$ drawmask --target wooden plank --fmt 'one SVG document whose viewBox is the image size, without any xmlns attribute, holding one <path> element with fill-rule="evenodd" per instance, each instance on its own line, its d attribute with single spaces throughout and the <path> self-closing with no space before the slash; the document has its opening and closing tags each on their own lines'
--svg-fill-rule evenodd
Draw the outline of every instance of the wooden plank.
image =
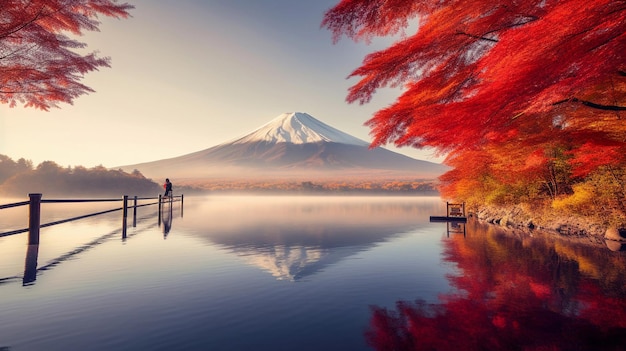
<svg viewBox="0 0 626 351">
<path fill-rule="evenodd" d="M 430 216 L 430 221 L 433 222 L 467 222 L 467 218 L 466 217 L 446 216 Z"/>
</svg>

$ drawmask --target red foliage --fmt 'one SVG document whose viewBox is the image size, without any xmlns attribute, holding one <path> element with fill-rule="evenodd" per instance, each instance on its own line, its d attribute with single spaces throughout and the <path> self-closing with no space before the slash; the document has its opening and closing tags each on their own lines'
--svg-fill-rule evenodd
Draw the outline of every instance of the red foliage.
<svg viewBox="0 0 626 351">
<path fill-rule="evenodd" d="M 432 1 L 410 2 L 395 0 L 344 0 L 327 12 L 322 24 L 333 32 L 335 40 L 344 35 L 356 40 L 397 33 L 413 22 L 419 25 L 413 35 L 406 35 L 388 48 L 368 55 L 362 65 L 350 75 L 361 79 L 349 91 L 347 102 L 367 103 L 377 89 L 383 87 L 403 87 L 403 91 L 395 103 L 379 111 L 368 121 L 375 146 L 391 142 L 400 146 L 431 147 L 443 153 L 460 154 L 470 150 L 478 150 L 502 157 L 515 145 L 513 160 L 503 169 L 539 165 L 535 156 L 552 148 L 552 143 L 567 149 L 575 149 L 588 142 L 600 145 L 613 144 L 623 152 L 626 147 L 623 137 L 625 123 L 621 117 L 626 108 L 626 6 L 623 1 L 551 0 L 514 1 L 510 0 L 487 1 L 483 0 L 438 2 Z M 583 173 L 609 161 L 612 151 L 600 161 L 577 156 L 585 153 L 573 153 Z"/>
<path fill-rule="evenodd" d="M 610 145 L 611 144 L 601 144 L 591 141 L 585 143 L 577 149 L 571 151 L 571 153 L 574 157 L 568 162 L 574 166 L 573 172 L 573 176 L 582 177 L 586 176 L 597 168 L 615 163 L 615 160 L 620 160 L 624 159 L 624 152 L 626 152 L 626 147 L 624 147 L 623 143 Z"/>
<path fill-rule="evenodd" d="M 626 337 L 624 333 L 626 329 L 624 289 L 607 287 L 620 286 L 622 279 L 621 268 L 623 263 L 621 258 L 604 254 L 596 248 L 587 249 L 564 243 L 560 243 L 562 252 L 538 238 L 521 242 L 518 238 L 479 228 L 474 222 L 469 224 L 467 236 L 453 236 L 445 241 L 445 260 L 455 264 L 459 274 L 450 275 L 449 279 L 454 288 L 451 293 L 440 296 L 440 303 L 397 301 L 395 309 L 373 306 L 370 326 L 366 334 L 368 344 L 376 350 L 576 350 L 588 349 L 622 350 Z M 594 279 L 581 270 L 580 262 L 607 270 Z"/>
<path fill-rule="evenodd" d="M 71 103 L 75 97 L 94 91 L 79 82 L 85 73 L 109 66 L 109 58 L 100 58 L 94 53 L 83 55 L 76 53 L 73 49 L 84 48 L 85 44 L 70 38 L 62 33 L 79 35 L 86 31 L 97 31 L 99 25 L 98 16 L 102 15 L 117 18 L 125 18 L 129 16 L 128 11 L 134 7 L 128 4 L 117 4 L 115 0 L 10 0 L 2 2 L 0 28 L 0 103 L 7 103 L 12 107 L 21 102 L 26 106 L 47 110 L 51 107 L 58 107 L 59 102 Z"/>
<path fill-rule="evenodd" d="M 373 128 L 374 144 L 381 144 L 389 141 L 447 149 L 479 144 L 484 141 L 485 134 L 491 131 L 498 132 L 521 114 L 550 110 L 555 102 L 576 97 L 579 93 L 616 75 L 626 61 L 626 9 L 623 3 L 607 0 L 590 2 L 583 0 L 555 1 L 493 1 L 411 2 L 372 0 L 345 0 L 326 13 L 323 25 L 332 30 L 337 39 L 342 33 L 356 39 L 390 34 L 414 19 L 420 23 L 418 31 L 386 49 L 367 56 L 362 66 L 351 74 L 363 78 L 350 90 L 348 101 L 367 102 L 378 87 L 406 84 L 406 90 L 395 104 L 377 113 L 368 123 Z"/>
</svg>

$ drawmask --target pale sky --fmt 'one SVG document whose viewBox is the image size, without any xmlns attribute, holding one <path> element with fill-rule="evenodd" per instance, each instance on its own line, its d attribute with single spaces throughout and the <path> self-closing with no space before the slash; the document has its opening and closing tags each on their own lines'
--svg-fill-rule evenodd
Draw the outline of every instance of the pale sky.
<svg viewBox="0 0 626 351">
<path fill-rule="evenodd" d="M 345 39 L 333 45 L 330 31 L 320 27 L 324 12 L 340 0 L 295 1 L 291 0 L 154 0 L 148 1 L 126 0 L 137 7 L 131 13 L 133 17 L 121 20 L 104 19 L 99 32 L 89 33 L 79 39 L 88 45 L 88 51 L 111 57 L 112 67 L 87 74 L 83 82 L 97 91 L 74 100 L 74 105 L 63 104 L 47 112 L 30 108 L 0 106 L 0 153 L 16 160 L 23 157 L 36 165 L 46 160 L 53 161 L 62 166 L 113 167 L 170 158 L 202 150 L 247 134 L 284 112 L 305 112 L 327 124 L 369 142 L 369 128 L 363 125 L 377 111 L 393 102 L 399 92 L 388 90 L 380 91 L 370 103 L 362 106 L 345 102 L 348 88 L 357 81 L 345 78 L 360 65 L 365 55 L 388 45 L 390 40 L 379 40 L 369 45 Z M 432 151 L 407 148 L 397 149 L 388 144 L 386 148 L 415 158 L 439 162 Z"/>
</svg>

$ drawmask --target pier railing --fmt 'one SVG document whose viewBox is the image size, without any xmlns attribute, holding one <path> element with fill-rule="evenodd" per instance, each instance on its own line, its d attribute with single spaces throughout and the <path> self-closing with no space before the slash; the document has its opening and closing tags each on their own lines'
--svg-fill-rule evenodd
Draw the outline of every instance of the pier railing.
<svg viewBox="0 0 626 351">
<path fill-rule="evenodd" d="M 129 207 L 133 209 L 133 226 L 136 226 L 137 210 L 140 207 L 158 205 L 159 224 L 161 217 L 161 209 L 164 203 L 180 202 L 182 215 L 184 195 L 178 195 L 165 197 L 161 195 L 157 197 L 142 197 L 125 195 L 121 198 L 114 199 L 110 198 L 94 199 L 43 199 L 41 193 L 30 193 L 28 201 L 25 201 L 0 205 L 0 210 L 16 207 L 25 206 L 29 206 L 29 227 L 4 232 L 0 232 L 0 238 L 7 236 L 28 232 L 29 234 L 28 245 L 39 245 L 40 229 L 46 227 L 94 216 L 117 211 L 122 211 L 122 238 L 126 237 L 127 220 Z M 121 202 L 123 206 L 115 208 L 97 212 L 41 224 L 41 203 L 82 203 L 107 202 Z M 138 204 L 139 200 L 157 200 L 153 202 Z M 128 204 L 132 199 L 132 204 Z"/>
</svg>

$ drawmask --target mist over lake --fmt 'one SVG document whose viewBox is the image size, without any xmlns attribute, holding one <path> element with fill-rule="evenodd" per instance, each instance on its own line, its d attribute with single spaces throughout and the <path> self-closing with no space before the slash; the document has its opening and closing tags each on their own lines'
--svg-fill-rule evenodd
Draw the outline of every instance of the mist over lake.
<svg viewBox="0 0 626 351">
<path fill-rule="evenodd" d="M 126 239 L 121 238 L 121 214 L 117 212 L 44 228 L 36 254 L 27 244 L 27 233 L 0 238 L 0 311 L 0 346 L 10 350 L 354 350 L 380 349 L 380 339 L 398 343 L 405 326 L 393 317 L 410 310 L 416 301 L 439 312 L 448 310 L 449 325 L 436 330 L 435 335 L 479 335 L 498 339 L 509 328 L 502 304 L 513 308 L 521 315 L 535 317 L 549 315 L 567 325 L 575 316 L 579 335 L 591 335 L 609 346 L 621 340 L 614 331 L 624 331 L 624 291 L 623 252 L 557 241 L 540 235 L 520 238 L 474 222 L 459 226 L 429 222 L 429 216 L 445 214 L 445 203 L 439 197 L 235 196 L 188 197 L 158 214 L 155 206 L 138 209 L 136 226 L 128 225 Z M 101 210 L 104 204 L 46 204 L 41 215 L 53 218 Z M 1 231 L 7 230 L 5 223 L 19 223 L 26 212 L 0 212 Z M 472 317 L 493 329 L 488 334 L 465 328 L 460 321 Z M 523 341 L 537 335 L 538 331 L 523 318 L 518 320 Z M 33 254 L 38 269 L 25 280 Z M 455 320 L 457 312 L 464 311 L 465 317 Z M 598 318 L 609 311 L 614 318 Z M 568 308 L 577 306 L 574 316 Z M 388 333 L 397 327 L 396 337 Z M 553 304 L 557 296 L 562 305 Z M 477 296 L 493 296 L 484 300 Z"/>
</svg>

